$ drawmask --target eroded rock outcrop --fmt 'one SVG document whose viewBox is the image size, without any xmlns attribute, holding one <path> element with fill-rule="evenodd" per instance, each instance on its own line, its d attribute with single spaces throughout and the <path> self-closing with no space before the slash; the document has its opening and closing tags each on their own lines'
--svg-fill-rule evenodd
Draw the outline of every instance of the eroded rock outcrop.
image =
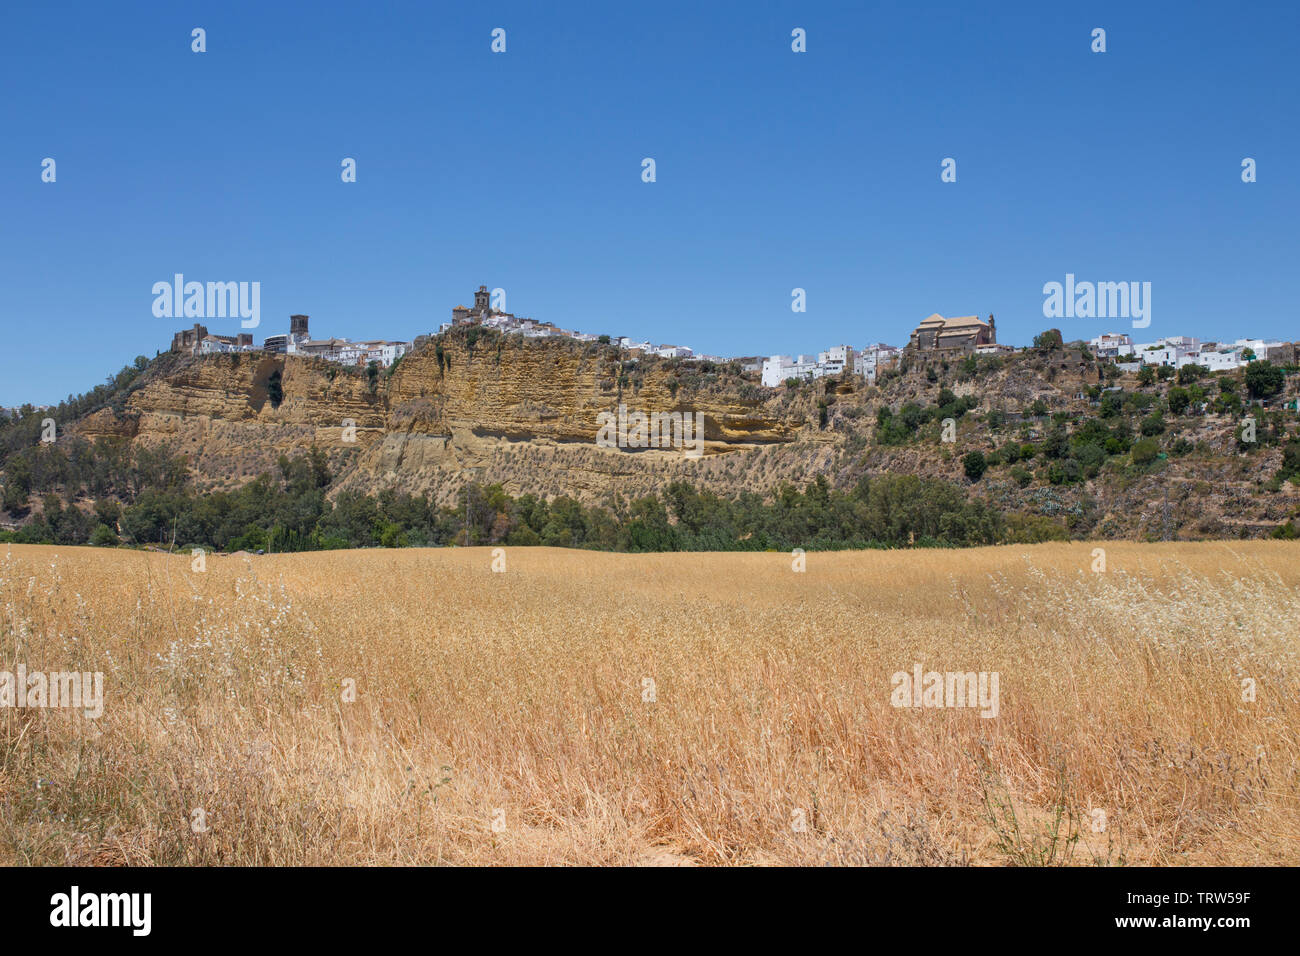
<svg viewBox="0 0 1300 956">
<path fill-rule="evenodd" d="M 806 415 L 770 410 L 768 396 L 738 376 L 656 361 L 624 364 L 617 348 L 557 340 L 488 337 L 472 343 L 464 336 L 443 336 L 371 379 L 365 372 L 303 357 L 254 353 L 172 358 L 129 398 L 121 412 L 105 410 L 78 423 L 75 430 L 87 438 L 110 437 L 167 447 L 186 456 L 204 487 L 230 486 L 274 467 L 279 455 L 299 453 L 314 445 L 325 450 L 338 476 L 334 491 L 345 488 L 370 492 L 386 487 L 450 500 L 465 480 L 501 482 L 513 493 L 566 494 L 592 500 L 614 492 L 645 493 L 678 476 L 707 483 L 725 472 L 712 460 L 794 441 L 808 426 Z M 621 403 L 630 411 L 700 413 L 704 422 L 703 460 L 693 460 L 678 449 L 623 449 L 596 447 L 601 412 L 616 413 Z"/>
</svg>

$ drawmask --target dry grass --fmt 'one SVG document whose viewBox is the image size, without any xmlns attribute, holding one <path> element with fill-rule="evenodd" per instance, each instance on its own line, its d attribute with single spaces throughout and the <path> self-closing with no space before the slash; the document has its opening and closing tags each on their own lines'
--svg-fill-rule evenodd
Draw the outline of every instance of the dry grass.
<svg viewBox="0 0 1300 956">
<path fill-rule="evenodd" d="M 0 554 L 0 669 L 103 670 L 106 711 L 97 722 L 64 710 L 0 709 L 0 862 L 46 864 L 613 864 L 1300 863 L 1297 548 L 1284 542 L 1235 544 L 1107 545 L 1108 573 L 1092 574 L 1091 544 L 969 550 L 812 554 L 802 575 L 784 554 L 626 556 L 543 549 L 510 549 L 506 573 L 492 573 L 487 549 L 374 551 L 259 557 L 208 557 L 206 573 L 192 573 L 189 557 L 89 549 L 10 546 Z M 999 672 L 1001 712 L 892 708 L 890 675 L 918 662 L 928 670 Z M 1257 701 L 1242 702 L 1241 678 L 1257 680 Z M 191 832 L 194 809 L 204 810 L 208 832 Z M 339 688 L 355 679 L 358 699 L 343 703 Z M 1106 830 L 1092 832 L 1093 809 L 1106 810 Z M 656 701 L 643 701 L 643 679 L 654 679 Z"/>
</svg>

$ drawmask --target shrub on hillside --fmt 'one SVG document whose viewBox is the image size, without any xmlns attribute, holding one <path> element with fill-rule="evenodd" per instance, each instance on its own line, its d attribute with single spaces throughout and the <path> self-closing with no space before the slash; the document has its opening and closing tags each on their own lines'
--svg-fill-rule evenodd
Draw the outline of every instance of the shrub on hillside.
<svg viewBox="0 0 1300 956">
<path fill-rule="evenodd" d="M 1166 429 L 1166 425 L 1162 415 L 1158 411 L 1143 419 L 1141 423 L 1140 429 L 1143 436 L 1150 437 L 1163 433 Z"/>
<path fill-rule="evenodd" d="M 1159 453 L 1159 446 L 1153 438 L 1144 438 L 1133 444 L 1131 451 L 1131 457 L 1134 465 L 1146 465 L 1156 460 Z"/>
</svg>

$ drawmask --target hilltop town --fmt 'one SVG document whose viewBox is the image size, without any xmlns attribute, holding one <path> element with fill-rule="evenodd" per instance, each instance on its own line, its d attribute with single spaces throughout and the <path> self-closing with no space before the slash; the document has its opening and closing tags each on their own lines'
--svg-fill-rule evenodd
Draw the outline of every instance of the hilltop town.
<svg viewBox="0 0 1300 956">
<path fill-rule="evenodd" d="M 880 342 L 859 348 L 841 344 L 813 354 L 730 357 L 695 353 L 691 347 L 579 332 L 495 308 L 488 288 L 481 284 L 474 294 L 473 306 L 456 305 L 451 311 L 451 320 L 438 327 L 440 335 L 455 329 L 481 328 L 531 339 L 563 338 L 582 343 L 616 344 L 630 361 L 650 356 L 694 362 L 736 362 L 743 373 L 757 373 L 762 387 L 775 388 L 789 383 L 852 374 L 873 385 L 881 372 L 898 368 L 905 352 L 926 360 L 951 361 L 971 356 L 1010 355 L 1018 348 L 996 342 L 996 321 L 991 314 L 986 322 L 975 315 L 947 318 L 936 313 L 922 320 L 911 333 L 904 349 Z M 212 334 L 201 324 L 174 333 L 171 352 L 192 355 L 256 352 L 314 357 L 346 366 L 393 367 L 404 355 L 428 341 L 432 336 L 417 336 L 414 342 L 311 337 L 307 314 L 290 315 L 289 332 L 267 336 L 259 349 L 248 332 L 229 336 Z M 1086 342 L 1093 355 L 1113 361 L 1122 371 L 1135 372 L 1145 366 L 1180 368 L 1194 364 L 1212 372 L 1240 369 L 1255 359 L 1286 363 L 1295 361 L 1295 346 L 1278 340 L 1239 338 L 1231 342 L 1203 341 L 1183 335 L 1166 336 L 1147 343 L 1134 343 L 1128 334 L 1105 332 Z"/>
<path fill-rule="evenodd" d="M 256 352 L 309 356 L 348 366 L 376 364 L 379 368 L 388 368 L 432 336 L 417 336 L 414 342 L 379 340 L 354 341 L 337 337 L 313 339 L 309 332 L 309 315 L 291 314 L 289 333 L 269 335 L 260 348 L 254 345 L 252 334 L 242 333 L 232 336 L 213 334 L 201 323 L 173 334 L 171 352 L 198 355 Z M 610 336 L 579 332 L 501 310 L 492 305 L 488 288 L 481 284 L 474 296 L 474 307 L 458 305 L 451 310 L 452 319 L 439 327 L 438 335 L 457 328 L 478 327 L 508 334 L 517 333 L 526 339 L 565 338 L 584 343 L 611 342 Z M 628 337 L 620 337 L 615 341 L 632 359 L 644 355 L 700 361 L 726 362 L 721 356 L 697 354 L 691 348 L 667 344 L 653 345 L 648 341 L 636 341 Z"/>
</svg>

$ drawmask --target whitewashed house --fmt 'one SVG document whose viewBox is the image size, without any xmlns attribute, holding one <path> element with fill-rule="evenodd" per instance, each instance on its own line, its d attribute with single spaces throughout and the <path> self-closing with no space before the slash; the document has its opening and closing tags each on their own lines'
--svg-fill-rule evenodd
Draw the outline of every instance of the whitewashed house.
<svg viewBox="0 0 1300 956">
<path fill-rule="evenodd" d="M 762 361 L 762 372 L 761 382 L 763 386 L 775 388 L 791 376 L 783 374 L 785 369 L 793 366 L 793 360 L 790 356 L 774 355 Z"/>
<path fill-rule="evenodd" d="M 855 361 L 855 349 L 846 345 L 838 345 L 818 354 L 817 363 L 821 369 L 821 375 L 837 375 L 842 373 L 846 368 L 853 372 Z"/>
<path fill-rule="evenodd" d="M 1104 333 L 1088 341 L 1093 354 L 1100 358 L 1112 358 L 1133 355 L 1134 349 L 1130 336 L 1123 333 Z"/>
<path fill-rule="evenodd" d="M 683 347 L 672 345 L 660 345 L 651 350 L 654 355 L 665 358 L 687 358 L 693 356 L 693 350 L 688 347 Z"/>
</svg>

